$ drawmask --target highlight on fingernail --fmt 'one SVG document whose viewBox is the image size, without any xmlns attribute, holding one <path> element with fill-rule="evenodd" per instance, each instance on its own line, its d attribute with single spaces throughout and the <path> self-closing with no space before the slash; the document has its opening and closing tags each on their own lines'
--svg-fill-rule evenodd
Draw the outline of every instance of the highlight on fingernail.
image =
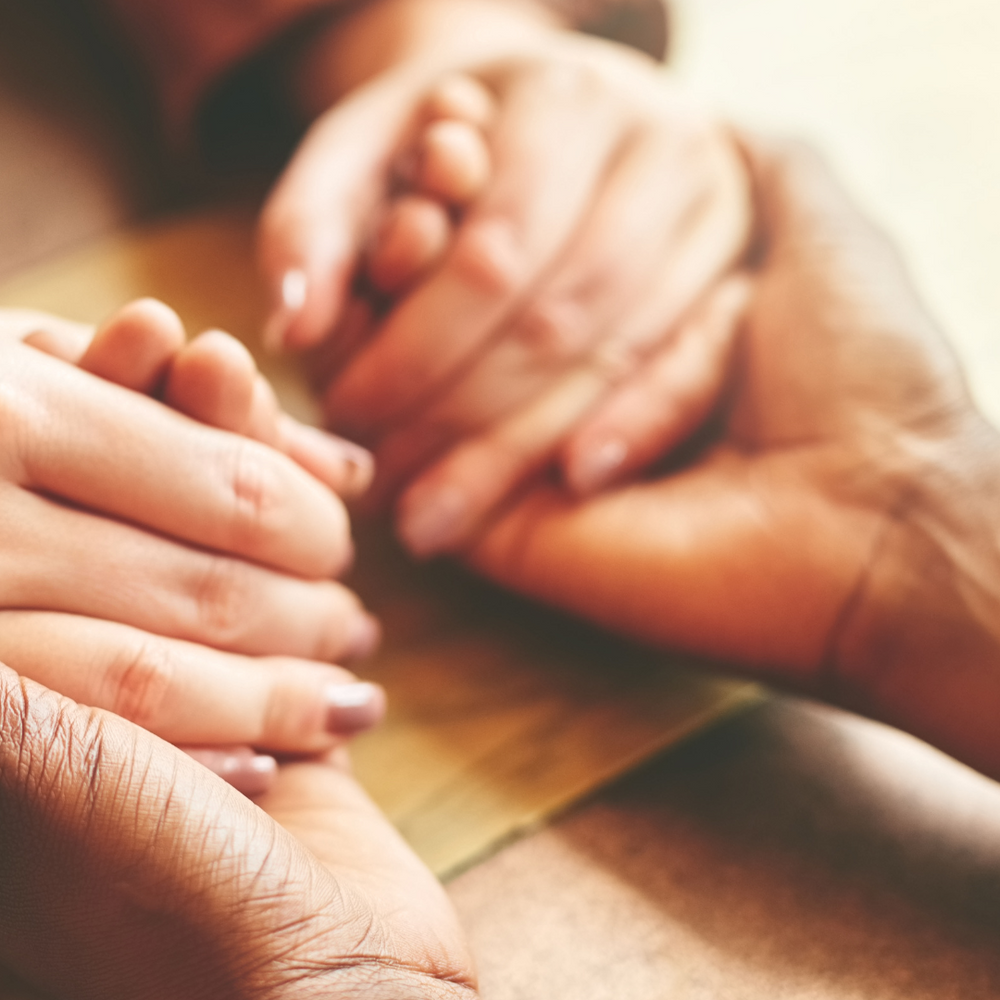
<svg viewBox="0 0 1000 1000">
<path fill-rule="evenodd" d="M 448 485 L 432 490 L 421 490 L 418 494 L 405 497 L 400 508 L 397 529 L 402 542 L 415 557 L 423 558 L 438 554 L 448 549 L 462 534 L 469 516 L 470 506 L 466 493 L 456 487 Z"/>
<path fill-rule="evenodd" d="M 295 268 L 286 271 L 281 280 L 279 292 L 280 304 L 274 311 L 264 327 L 263 342 L 266 349 L 276 353 L 286 346 L 290 329 L 305 305 L 308 297 L 308 277 L 302 269 Z"/>
<path fill-rule="evenodd" d="M 308 290 L 308 280 L 305 272 L 300 269 L 291 269 L 284 274 L 281 285 L 281 297 L 283 307 L 291 312 L 299 311 L 305 306 Z"/>
<path fill-rule="evenodd" d="M 382 721 L 386 713 L 387 701 L 384 689 L 376 684 L 365 682 L 330 685 L 325 691 L 326 713 L 326 731 L 333 735 L 345 737 L 357 735 L 374 727 Z"/>
</svg>

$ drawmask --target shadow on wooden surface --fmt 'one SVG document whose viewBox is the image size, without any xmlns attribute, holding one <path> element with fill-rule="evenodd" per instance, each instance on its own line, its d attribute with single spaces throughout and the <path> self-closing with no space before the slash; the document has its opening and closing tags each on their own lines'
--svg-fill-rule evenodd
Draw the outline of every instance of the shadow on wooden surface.
<svg viewBox="0 0 1000 1000">
<path fill-rule="evenodd" d="M 432 868 L 446 878 L 659 751 L 759 697 L 755 686 L 712 678 L 681 662 L 625 644 L 589 627 L 499 591 L 449 564 L 416 566 L 395 546 L 386 528 L 369 524 L 360 531 L 358 562 L 351 583 L 383 621 L 386 637 L 383 649 L 361 668 L 364 675 L 385 684 L 392 704 L 387 724 L 356 743 L 355 767 L 370 792 Z M 254 347 L 265 303 L 252 266 L 250 216 L 236 209 L 215 211 L 110 239 L 19 277 L 0 290 L 0 305 L 38 308 L 93 322 L 129 299 L 148 294 L 164 299 L 180 312 L 192 333 L 212 326 L 227 329 Z M 293 364 L 258 358 L 289 410 L 308 420 L 316 414 Z"/>
</svg>

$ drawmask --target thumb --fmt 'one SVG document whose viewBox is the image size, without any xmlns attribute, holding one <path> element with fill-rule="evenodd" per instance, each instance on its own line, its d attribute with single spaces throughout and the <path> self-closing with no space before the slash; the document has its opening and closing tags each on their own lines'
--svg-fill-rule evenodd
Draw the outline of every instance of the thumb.
<svg viewBox="0 0 1000 1000">
<path fill-rule="evenodd" d="M 307 914 L 323 870 L 254 805 L 176 749 L 115 716 L 79 706 L 0 666 L 0 927 L 0 967 L 45 996 L 157 998 L 243 996 L 250 965 L 260 957 L 261 943 L 275 956 L 288 949 L 289 923 L 282 913 L 287 900 L 295 901 L 295 911 Z"/>
<path fill-rule="evenodd" d="M 305 348 L 316 345 L 333 330 L 344 306 L 373 215 L 385 193 L 394 156 L 400 148 L 422 92 L 412 70 L 388 72 L 346 98 L 319 119 L 304 140 L 265 205 L 258 234 L 258 254 L 264 277 L 271 291 L 273 309 L 264 335 L 271 347 Z"/>
<path fill-rule="evenodd" d="M 694 465 L 659 480 L 609 492 L 578 502 L 555 488 L 540 489 L 514 506 L 479 542 L 469 557 L 476 568 L 501 584 L 556 605 L 629 637 L 660 647 L 679 649 L 805 683 L 822 664 L 827 638 L 867 556 L 875 524 L 861 512 L 844 512 L 813 488 L 794 456 L 758 456 L 720 445 Z"/>
</svg>

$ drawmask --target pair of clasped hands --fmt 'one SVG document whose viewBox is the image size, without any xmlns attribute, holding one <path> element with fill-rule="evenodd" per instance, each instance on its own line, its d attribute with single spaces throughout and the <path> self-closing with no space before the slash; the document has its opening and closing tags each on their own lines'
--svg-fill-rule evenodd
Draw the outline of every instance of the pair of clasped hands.
<svg viewBox="0 0 1000 1000">
<path fill-rule="evenodd" d="M 372 651 L 379 628 L 336 578 L 352 559 L 344 497 L 394 503 L 400 538 L 419 556 L 451 552 L 488 577 L 652 644 L 690 649 L 837 700 L 911 730 L 991 774 L 1000 774 L 998 637 L 1000 448 L 891 252 L 809 153 L 733 134 L 689 111 L 643 58 L 542 25 L 510 30 L 512 55 L 490 51 L 477 61 L 401 59 L 319 118 L 270 200 L 261 224 L 262 265 L 277 294 L 267 334 L 272 345 L 305 352 L 332 424 L 374 449 L 370 452 L 285 417 L 243 347 L 218 331 L 186 341 L 178 318 L 159 302 L 135 302 L 94 331 L 48 317 L 8 314 L 2 350 L 3 488 L 0 710 L 0 961 L 11 997 L 463 997 L 475 991 L 474 970 L 445 894 L 350 778 L 343 742 L 380 719 L 385 696 L 334 665 Z M 325 63 L 302 59 L 307 92 Z"/>
</svg>

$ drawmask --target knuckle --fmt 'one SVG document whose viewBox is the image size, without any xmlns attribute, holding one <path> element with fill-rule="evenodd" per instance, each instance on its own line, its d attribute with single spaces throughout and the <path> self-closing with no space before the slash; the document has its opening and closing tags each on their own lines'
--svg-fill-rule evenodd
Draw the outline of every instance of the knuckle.
<svg viewBox="0 0 1000 1000">
<path fill-rule="evenodd" d="M 195 638 L 220 648 L 233 648 L 242 637 L 251 599 L 250 568 L 240 562 L 221 556 L 207 556 L 208 561 L 194 590 L 193 598 L 194 602 Z"/>
<path fill-rule="evenodd" d="M 229 535 L 231 544 L 239 551 L 258 552 L 266 547 L 279 531 L 283 489 L 275 466 L 264 449 L 252 441 L 242 440 L 235 443 L 228 464 L 226 485 L 230 500 Z"/>
<path fill-rule="evenodd" d="M 528 306 L 516 323 L 514 337 L 540 362 L 562 362 L 578 357 L 586 348 L 592 336 L 592 326 L 586 310 L 575 300 L 563 298 L 537 301 Z"/>
<path fill-rule="evenodd" d="M 469 286 L 475 291 L 493 298 L 506 299 L 515 296 L 523 286 L 526 270 L 526 255 L 512 223 L 501 216 L 470 220 L 459 232 L 451 259 L 451 266 L 461 282 Z"/>
<path fill-rule="evenodd" d="M 114 713 L 147 729 L 153 729 L 175 680 L 176 672 L 174 661 L 166 643 L 152 638 L 140 641 L 132 648 L 121 652 L 108 671 L 107 681 L 111 689 L 110 706 Z"/>
<path fill-rule="evenodd" d="M 536 64 L 531 75 L 531 87 L 537 92 L 543 95 L 576 102 L 585 102 L 589 105 L 593 105 L 594 101 L 607 92 L 608 84 L 604 74 L 595 66 L 585 62 L 565 60 L 550 60 L 540 65 Z"/>
</svg>

